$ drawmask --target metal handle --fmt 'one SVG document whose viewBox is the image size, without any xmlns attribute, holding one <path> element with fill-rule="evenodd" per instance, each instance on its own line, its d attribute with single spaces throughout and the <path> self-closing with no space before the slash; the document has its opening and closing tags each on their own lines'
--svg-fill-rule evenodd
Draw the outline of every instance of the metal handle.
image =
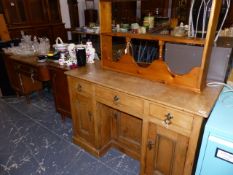
<svg viewBox="0 0 233 175">
<path fill-rule="evenodd" d="M 14 66 L 15 70 L 18 71 L 21 67 L 22 66 L 18 64 Z"/>
<path fill-rule="evenodd" d="M 20 73 L 18 73 L 18 77 L 19 77 L 20 84 L 23 90 L 23 83 L 22 78 Z"/>
<path fill-rule="evenodd" d="M 113 99 L 114 102 L 118 102 L 120 99 L 116 94 Z"/>
<path fill-rule="evenodd" d="M 30 71 L 31 75 L 32 74 L 34 73 L 34 69 L 31 68 Z"/>
<path fill-rule="evenodd" d="M 35 82 L 34 77 L 34 73 L 32 71 L 31 75 L 31 79 L 34 85 Z"/>
<path fill-rule="evenodd" d="M 88 111 L 89 120 L 91 121 L 92 117 L 92 112 L 90 111 Z"/>
<path fill-rule="evenodd" d="M 82 91 L 82 87 L 79 83 L 77 89 L 80 93 Z"/>
<path fill-rule="evenodd" d="M 155 144 L 155 142 L 151 140 L 149 140 L 147 144 L 148 149 L 151 150 Z"/>
<path fill-rule="evenodd" d="M 171 113 L 169 113 L 164 116 L 167 117 L 163 120 L 163 124 L 166 128 L 167 127 L 173 122 L 171 120 L 173 117 Z"/>
<path fill-rule="evenodd" d="M 55 81 L 56 77 L 56 73 L 53 73 L 53 77 L 52 77 Z"/>
<path fill-rule="evenodd" d="M 113 112 L 113 115 L 116 121 L 118 118 L 118 112 Z"/>
</svg>

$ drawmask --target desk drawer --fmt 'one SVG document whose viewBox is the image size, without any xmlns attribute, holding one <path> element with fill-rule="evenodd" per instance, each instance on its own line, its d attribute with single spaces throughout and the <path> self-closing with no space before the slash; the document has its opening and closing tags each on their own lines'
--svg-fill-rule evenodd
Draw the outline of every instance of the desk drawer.
<svg viewBox="0 0 233 175">
<path fill-rule="evenodd" d="M 149 116 L 154 117 L 158 119 L 165 125 L 174 127 L 182 128 L 186 130 L 191 131 L 192 127 L 193 117 L 191 114 L 181 111 L 170 108 L 154 103 L 149 103 Z"/>
<path fill-rule="evenodd" d="M 141 99 L 131 95 L 108 88 L 99 86 L 96 86 L 96 94 L 97 100 L 105 104 L 113 107 L 125 112 L 138 116 L 139 114 L 143 114 L 144 104 L 144 100 Z"/>
<path fill-rule="evenodd" d="M 34 67 L 28 65 L 17 63 L 15 63 L 14 67 L 16 71 L 27 76 L 32 77 L 36 79 L 38 79 L 39 76 L 38 69 Z"/>
<path fill-rule="evenodd" d="M 92 84 L 84 80 L 74 78 L 73 80 L 72 78 L 73 84 L 73 90 L 79 94 L 81 95 L 90 96 L 93 94 L 93 90 L 92 86 L 93 88 Z"/>
</svg>

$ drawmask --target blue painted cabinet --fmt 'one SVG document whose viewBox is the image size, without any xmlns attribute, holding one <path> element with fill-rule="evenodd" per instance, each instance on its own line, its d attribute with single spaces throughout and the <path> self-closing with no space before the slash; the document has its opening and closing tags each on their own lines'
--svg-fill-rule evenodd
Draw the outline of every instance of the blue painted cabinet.
<svg viewBox="0 0 233 175">
<path fill-rule="evenodd" d="M 233 93 L 224 93 L 222 92 L 206 124 L 202 142 L 195 175 L 233 175 Z"/>
</svg>

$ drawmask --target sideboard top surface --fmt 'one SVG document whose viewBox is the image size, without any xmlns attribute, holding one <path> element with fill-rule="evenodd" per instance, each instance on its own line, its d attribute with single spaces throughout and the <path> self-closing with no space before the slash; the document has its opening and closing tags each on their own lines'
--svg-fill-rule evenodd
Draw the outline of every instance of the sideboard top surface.
<svg viewBox="0 0 233 175">
<path fill-rule="evenodd" d="M 8 56 L 9 56 L 8 58 L 12 59 L 19 62 L 27 64 L 34 66 L 45 66 L 47 65 L 46 62 L 41 63 L 37 62 L 37 58 L 38 59 L 36 56 L 27 56 L 13 55 L 9 54 Z"/>
<path fill-rule="evenodd" d="M 36 67 L 46 67 L 48 66 L 58 68 L 65 71 L 70 70 L 70 68 L 64 65 L 59 65 L 58 63 L 51 61 L 42 62 L 38 62 L 38 57 L 36 56 L 26 56 L 14 55 L 8 54 L 8 58 L 9 58 L 18 62 L 30 65 Z"/>
<path fill-rule="evenodd" d="M 161 83 L 148 80 L 144 79 L 134 76 L 126 74 L 108 70 L 101 68 L 99 61 L 94 64 L 89 64 L 85 67 L 80 68 L 65 72 L 69 76 L 79 78 L 90 82 L 117 90 L 129 94 L 142 98 L 168 106 L 207 118 L 213 107 L 221 91 L 222 87 L 218 87 L 210 88 L 212 87 L 207 87 L 200 93 L 193 92 L 188 90 L 172 86 L 166 85 Z"/>
</svg>

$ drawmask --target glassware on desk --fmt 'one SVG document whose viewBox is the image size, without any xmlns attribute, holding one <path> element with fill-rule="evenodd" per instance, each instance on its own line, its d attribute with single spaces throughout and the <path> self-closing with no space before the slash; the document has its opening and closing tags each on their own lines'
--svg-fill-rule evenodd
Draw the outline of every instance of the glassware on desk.
<svg viewBox="0 0 233 175">
<path fill-rule="evenodd" d="M 35 35 L 32 42 L 31 37 L 31 35 L 22 35 L 21 41 L 17 47 L 13 47 L 5 49 L 4 50 L 5 53 L 8 53 L 16 55 L 30 56 L 33 55 L 47 55 L 48 51 L 49 53 L 50 46 L 49 39 L 47 38 L 39 38 L 39 42 L 36 36 Z"/>
<path fill-rule="evenodd" d="M 38 54 L 41 55 L 47 55 L 49 53 L 50 47 L 50 43 L 48 38 L 39 38 L 40 43 L 39 41 Z"/>
</svg>

